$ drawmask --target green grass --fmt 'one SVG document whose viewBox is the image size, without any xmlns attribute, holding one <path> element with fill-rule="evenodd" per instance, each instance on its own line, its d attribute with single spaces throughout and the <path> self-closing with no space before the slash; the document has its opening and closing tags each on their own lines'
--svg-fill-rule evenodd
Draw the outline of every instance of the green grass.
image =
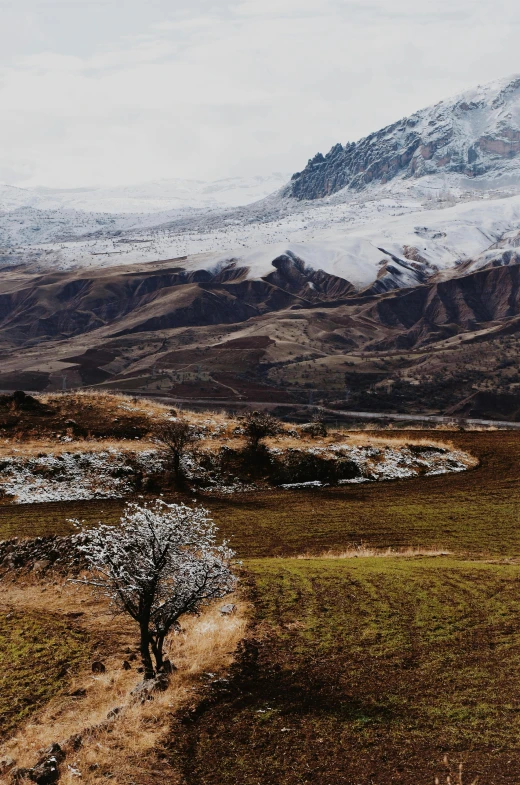
<svg viewBox="0 0 520 785">
<path fill-rule="evenodd" d="M 5 736 L 63 688 L 74 673 L 89 655 L 90 649 L 85 635 L 71 628 L 70 622 L 57 615 L 12 611 L 4 611 L 0 615 L 0 737 Z"/>
<path fill-rule="evenodd" d="M 257 560 L 247 563 L 253 577 L 258 649 L 257 667 L 246 665 L 234 675 L 231 691 L 198 717 L 183 751 L 187 781 L 205 785 L 255 785 L 259 782 L 298 783 L 432 782 L 446 751 L 466 758 L 471 776 L 493 774 L 492 782 L 508 782 L 520 759 L 520 567 L 446 559 L 408 559 L 383 558 L 351 560 Z"/>
</svg>

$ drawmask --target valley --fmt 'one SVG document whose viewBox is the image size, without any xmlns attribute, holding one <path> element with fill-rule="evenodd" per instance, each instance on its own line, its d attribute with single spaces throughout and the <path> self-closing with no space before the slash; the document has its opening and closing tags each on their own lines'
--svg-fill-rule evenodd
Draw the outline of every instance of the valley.
<svg viewBox="0 0 520 785">
<path fill-rule="evenodd" d="M 40 192 L 5 191 L 0 223 L 3 251 L 0 273 L 0 390 L 52 391 L 85 387 L 167 397 L 179 401 L 316 405 L 362 411 L 450 416 L 516 421 L 520 407 L 516 362 L 519 307 L 520 180 L 517 145 L 520 87 L 517 78 L 492 83 L 419 112 L 351 146 L 336 145 L 327 156 L 318 156 L 277 190 L 255 201 L 255 196 L 280 183 L 281 174 L 251 182 L 226 181 L 209 185 L 166 181 L 118 191 Z M 96 199 L 101 207 L 121 203 L 122 212 L 92 212 Z M 34 211 L 28 220 L 19 211 Z"/>
<path fill-rule="evenodd" d="M 520 78 L 510 76 L 419 111 L 355 142 L 337 143 L 296 172 L 208 182 L 168 179 L 128 187 L 55 189 L 0 187 L 0 781 L 9 785 L 162 785 L 337 785 L 510 784 L 518 781 L 520 694 L 520 528 Z"/>
</svg>

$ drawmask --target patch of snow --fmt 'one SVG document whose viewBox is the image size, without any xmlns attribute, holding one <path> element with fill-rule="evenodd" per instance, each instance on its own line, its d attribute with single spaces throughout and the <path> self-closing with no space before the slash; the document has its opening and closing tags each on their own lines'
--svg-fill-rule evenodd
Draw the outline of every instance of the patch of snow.
<svg viewBox="0 0 520 785">
<path fill-rule="evenodd" d="M 327 485 L 317 480 L 316 481 L 312 481 L 296 483 L 287 483 L 280 486 L 285 489 L 295 488 L 316 487 L 323 487 Z"/>
</svg>

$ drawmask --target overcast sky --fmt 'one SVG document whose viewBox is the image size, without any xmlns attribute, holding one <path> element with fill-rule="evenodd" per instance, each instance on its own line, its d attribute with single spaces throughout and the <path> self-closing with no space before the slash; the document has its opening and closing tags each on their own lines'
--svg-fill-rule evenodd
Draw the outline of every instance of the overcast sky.
<svg viewBox="0 0 520 785">
<path fill-rule="evenodd" d="M 299 170 L 316 151 L 326 152 L 334 143 L 352 141 L 422 107 L 477 84 L 520 71 L 520 11 L 516 0 L 283 0 L 0 0 L 0 182 L 23 186 L 42 185 L 61 187 L 125 184 L 172 177 L 209 179 Z"/>
</svg>

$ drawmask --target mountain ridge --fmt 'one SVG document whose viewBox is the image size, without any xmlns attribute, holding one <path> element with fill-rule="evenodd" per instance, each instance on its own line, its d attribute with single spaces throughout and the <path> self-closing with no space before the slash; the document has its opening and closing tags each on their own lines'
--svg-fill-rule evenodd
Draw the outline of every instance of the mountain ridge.
<svg viewBox="0 0 520 785">
<path fill-rule="evenodd" d="M 516 75 L 456 95 L 452 98 L 421 110 L 355 142 L 334 145 L 327 154 L 317 153 L 302 171 L 294 173 L 286 193 L 299 200 L 319 199 L 344 189 L 361 190 L 373 182 L 385 183 L 398 176 L 415 177 L 442 172 L 460 174 L 473 178 L 497 169 L 497 163 L 515 158 L 520 152 L 520 75 Z"/>
</svg>

